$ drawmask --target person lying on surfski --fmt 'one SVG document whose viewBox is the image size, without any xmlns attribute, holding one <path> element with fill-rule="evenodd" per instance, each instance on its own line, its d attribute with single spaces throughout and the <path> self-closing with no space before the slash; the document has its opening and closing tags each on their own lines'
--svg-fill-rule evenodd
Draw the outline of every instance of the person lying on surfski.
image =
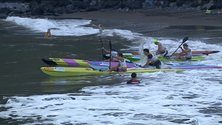
<svg viewBox="0 0 222 125">
<path fill-rule="evenodd" d="M 126 72 L 127 70 L 127 66 L 126 61 L 123 57 L 123 54 L 122 53 L 118 53 L 118 56 L 116 56 L 112 55 L 112 57 L 119 59 L 119 64 L 115 67 L 109 68 L 111 69 L 107 70 L 111 72 L 112 71 L 122 72 Z"/>
<path fill-rule="evenodd" d="M 109 59 L 103 61 L 112 61 L 115 62 L 115 61 L 118 61 L 118 59 L 116 58 L 118 56 L 118 52 L 116 52 L 115 48 L 111 47 L 111 49 L 110 50 L 108 50 L 103 47 L 102 48 L 105 52 L 109 54 L 111 53 L 111 55 L 114 55 L 114 56 L 111 56 L 111 60 Z M 114 57 L 115 56 L 115 57 Z"/>
<path fill-rule="evenodd" d="M 141 67 L 144 68 L 145 68 L 149 66 L 156 66 L 157 69 L 160 69 L 161 63 L 157 56 L 156 56 L 149 51 L 149 49 L 144 49 L 143 51 L 145 56 L 146 55 L 147 56 L 147 60 L 146 64 Z"/>
<path fill-rule="evenodd" d="M 190 60 L 192 57 L 192 52 L 190 48 L 188 48 L 188 44 L 184 43 L 183 45 L 183 49 L 180 45 L 180 49 L 183 51 L 181 53 L 173 54 L 176 55 L 175 59 L 183 59 Z M 181 56 L 182 53 L 185 53 L 185 56 Z"/>
<path fill-rule="evenodd" d="M 52 35 L 51 34 L 50 29 L 48 29 L 45 35 L 45 38 L 49 38 L 54 36 Z"/>
<path fill-rule="evenodd" d="M 131 80 L 127 81 L 127 84 L 139 84 L 140 82 L 141 81 L 137 80 L 136 76 L 137 78 L 137 75 L 134 71 L 131 75 Z"/>
<path fill-rule="evenodd" d="M 92 24 L 92 28 L 93 26 L 99 28 L 100 36 L 103 32 L 104 30 L 104 28 L 102 24 L 100 24 L 98 26 L 94 24 Z"/>
<path fill-rule="evenodd" d="M 161 54 L 162 57 L 164 57 L 168 54 L 168 50 L 167 49 L 162 43 L 157 40 L 154 40 L 154 44 L 158 46 L 158 48 L 156 52 L 156 55 Z"/>
</svg>

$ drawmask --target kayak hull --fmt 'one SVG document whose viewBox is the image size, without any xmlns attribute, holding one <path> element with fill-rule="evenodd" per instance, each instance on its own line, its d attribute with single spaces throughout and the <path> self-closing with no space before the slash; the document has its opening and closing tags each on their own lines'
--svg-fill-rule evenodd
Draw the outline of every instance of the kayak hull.
<svg viewBox="0 0 222 125">
<path fill-rule="evenodd" d="M 73 67 L 42 67 L 40 68 L 42 72 L 48 75 L 53 76 L 68 76 L 85 75 L 92 75 L 105 74 L 122 73 L 131 73 L 135 72 L 136 73 L 143 73 L 160 72 L 158 71 L 167 72 L 181 72 L 185 70 L 181 69 L 141 69 L 129 70 L 125 72 L 114 72 L 100 71 L 96 71 L 91 68 L 87 68 Z"/>
</svg>

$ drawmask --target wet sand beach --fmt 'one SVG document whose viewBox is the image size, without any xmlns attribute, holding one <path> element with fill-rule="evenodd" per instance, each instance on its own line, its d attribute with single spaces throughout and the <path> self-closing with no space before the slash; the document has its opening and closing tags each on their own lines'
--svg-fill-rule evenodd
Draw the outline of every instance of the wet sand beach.
<svg viewBox="0 0 222 125">
<path fill-rule="evenodd" d="M 105 21 L 121 21 L 135 23 L 165 23 L 169 25 L 170 26 L 188 26 L 188 25 L 192 26 L 196 25 L 209 26 L 222 26 L 222 14 L 206 14 L 205 11 L 193 10 L 185 10 L 175 11 L 157 10 L 153 11 L 149 10 L 137 10 L 133 11 L 132 10 L 128 11 L 106 11 L 104 12 L 100 11 L 84 12 L 80 12 L 69 14 L 65 14 L 61 16 L 51 17 L 48 18 L 63 19 L 75 19 L 73 18 L 82 19 L 98 20 Z"/>
</svg>

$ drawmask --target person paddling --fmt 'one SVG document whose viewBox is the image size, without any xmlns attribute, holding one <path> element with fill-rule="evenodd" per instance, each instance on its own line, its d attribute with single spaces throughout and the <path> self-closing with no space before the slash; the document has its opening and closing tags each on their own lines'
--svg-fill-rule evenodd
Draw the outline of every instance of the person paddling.
<svg viewBox="0 0 222 125">
<path fill-rule="evenodd" d="M 190 60 L 192 57 L 192 52 L 190 48 L 188 48 L 188 44 L 184 43 L 183 45 L 183 49 L 181 46 L 179 48 L 183 51 L 180 53 L 176 54 L 176 58 L 174 59 L 183 59 Z M 185 56 L 181 56 L 182 53 L 185 53 Z"/>
<path fill-rule="evenodd" d="M 168 54 L 168 50 L 167 49 L 162 43 L 157 40 L 154 40 L 154 44 L 158 45 L 158 48 L 156 52 L 156 55 L 161 54 L 162 57 L 164 57 Z"/>
<path fill-rule="evenodd" d="M 147 60 L 146 64 L 141 67 L 144 68 L 150 66 L 148 65 L 152 66 L 156 66 L 157 69 L 160 69 L 161 63 L 158 58 L 158 57 L 153 54 L 150 52 L 149 53 L 149 49 L 145 49 L 143 50 L 144 54 L 145 55 L 146 55 L 148 59 Z"/>
<path fill-rule="evenodd" d="M 116 57 L 111 56 L 110 58 L 111 58 L 111 62 L 112 61 L 114 62 L 117 61 L 119 60 L 116 58 L 118 55 L 118 51 L 117 53 L 114 47 L 111 47 L 110 51 L 106 49 L 103 47 L 102 48 L 106 53 L 110 54 L 110 52 L 112 56 L 113 55 Z M 110 60 L 110 59 L 107 60 L 103 60 L 106 61 L 110 61 Z"/>
<path fill-rule="evenodd" d="M 119 64 L 115 67 L 109 68 L 111 69 L 107 70 L 111 72 L 112 71 L 122 72 L 126 72 L 127 70 L 127 66 L 126 61 L 123 57 L 123 54 L 122 53 L 118 53 L 118 56 L 116 56 L 112 55 L 112 57 L 119 59 Z"/>
<path fill-rule="evenodd" d="M 137 80 L 137 75 L 134 71 L 131 75 L 131 80 L 127 81 L 127 84 L 139 84 L 140 82 L 141 81 Z"/>
</svg>

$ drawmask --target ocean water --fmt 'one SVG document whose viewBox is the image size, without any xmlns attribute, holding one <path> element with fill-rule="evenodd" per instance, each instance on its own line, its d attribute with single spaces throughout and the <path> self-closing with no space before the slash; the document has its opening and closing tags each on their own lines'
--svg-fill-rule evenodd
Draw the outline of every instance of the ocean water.
<svg viewBox="0 0 222 125">
<path fill-rule="evenodd" d="M 142 82 L 138 85 L 127 85 L 126 81 L 130 79 L 130 74 L 119 74 L 88 76 L 58 77 L 52 77 L 41 72 L 40 67 L 47 66 L 40 59 L 46 57 L 73 58 L 92 60 L 102 60 L 101 44 L 98 40 L 98 29 L 91 27 L 91 23 L 101 23 L 105 26 L 105 30 L 102 36 L 104 48 L 109 48 L 108 40 L 111 40 L 113 47 L 122 52 L 135 52 L 142 53 L 143 48 L 148 48 L 155 53 L 157 46 L 152 41 L 157 39 L 164 43 L 169 49 L 169 53 L 174 52 L 187 35 L 190 39 L 186 42 L 193 51 L 221 51 L 222 46 L 221 39 L 221 35 L 222 27 L 194 26 L 183 26 L 171 27 L 164 24 L 134 24 L 123 22 L 100 21 L 69 19 L 62 20 L 44 19 L 36 19 L 16 17 L 7 17 L 9 18 L 0 20 L 1 50 L 0 93 L 0 124 L 5 125 L 35 125 L 39 124 L 46 125 L 107 125 L 217 125 L 222 124 L 222 69 L 199 69 L 187 70 L 180 73 L 171 72 L 137 73 L 138 79 Z M 163 65 L 217 65 L 222 66 L 222 51 L 208 56 L 204 55 L 205 59 L 201 61 L 173 62 L 162 62 Z M 52 40 L 44 38 L 45 33 L 49 27 L 55 36 Z M 145 57 L 136 63 L 143 64 L 147 61 Z"/>
</svg>

